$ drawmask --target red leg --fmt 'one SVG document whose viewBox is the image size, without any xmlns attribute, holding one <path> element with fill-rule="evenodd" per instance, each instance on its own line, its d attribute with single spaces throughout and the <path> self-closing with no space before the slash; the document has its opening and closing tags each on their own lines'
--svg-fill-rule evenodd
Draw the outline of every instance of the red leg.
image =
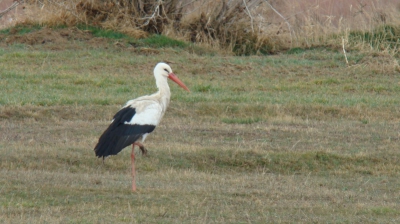
<svg viewBox="0 0 400 224">
<path fill-rule="evenodd" d="M 135 166 L 135 159 L 134 148 L 135 144 L 132 144 L 131 160 L 132 174 L 132 191 L 135 192 L 136 192 L 136 182 L 135 175 L 136 177 Z"/>
<path fill-rule="evenodd" d="M 132 191 L 135 192 L 136 192 L 136 179 L 135 162 L 135 158 L 134 147 L 135 145 L 139 146 L 140 149 L 143 155 L 147 155 L 147 151 L 141 143 L 137 142 L 136 142 L 132 144 L 131 160 L 132 178 Z"/>
</svg>

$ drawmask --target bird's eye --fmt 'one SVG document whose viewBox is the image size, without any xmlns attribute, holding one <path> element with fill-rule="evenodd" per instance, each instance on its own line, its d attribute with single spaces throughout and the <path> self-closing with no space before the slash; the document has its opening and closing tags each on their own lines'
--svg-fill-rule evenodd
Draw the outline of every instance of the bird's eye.
<svg viewBox="0 0 400 224">
<path fill-rule="evenodd" d="M 167 68 L 166 70 L 165 68 L 164 71 L 168 72 Z"/>
</svg>

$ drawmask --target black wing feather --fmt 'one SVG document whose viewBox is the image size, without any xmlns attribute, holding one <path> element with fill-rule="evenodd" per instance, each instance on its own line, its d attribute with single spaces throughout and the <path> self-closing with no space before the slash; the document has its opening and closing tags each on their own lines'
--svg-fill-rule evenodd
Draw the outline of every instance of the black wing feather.
<svg viewBox="0 0 400 224">
<path fill-rule="evenodd" d="M 114 115 L 114 120 L 101 136 L 97 144 L 94 149 L 97 157 L 105 157 L 111 155 L 115 155 L 119 153 L 125 147 L 134 143 L 146 133 L 151 133 L 155 129 L 154 125 L 125 124 L 125 122 L 129 122 L 133 117 L 136 113 L 135 108 L 126 107 L 123 108 Z"/>
</svg>

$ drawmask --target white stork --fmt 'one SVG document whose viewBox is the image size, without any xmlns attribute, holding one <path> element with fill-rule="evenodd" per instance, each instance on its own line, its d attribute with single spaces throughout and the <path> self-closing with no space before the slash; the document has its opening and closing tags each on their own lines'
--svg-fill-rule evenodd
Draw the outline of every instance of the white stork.
<svg viewBox="0 0 400 224">
<path fill-rule="evenodd" d="M 97 144 L 94 149 L 96 156 L 105 158 L 110 155 L 116 155 L 124 148 L 132 144 L 131 160 L 132 174 L 132 191 L 136 191 L 135 168 L 135 161 L 134 146 L 137 145 L 140 149 L 143 155 L 146 155 L 147 151 L 142 144 L 149 133 L 151 133 L 160 122 L 169 104 L 171 95 L 169 86 L 167 80 L 168 77 L 184 89 L 190 92 L 188 88 L 178 78 L 172 71 L 171 67 L 167 63 L 159 62 L 154 69 L 154 75 L 156 80 L 156 84 L 159 91 L 153 94 L 140 97 L 129 101 L 115 114 L 111 123 L 101 136 Z"/>
</svg>

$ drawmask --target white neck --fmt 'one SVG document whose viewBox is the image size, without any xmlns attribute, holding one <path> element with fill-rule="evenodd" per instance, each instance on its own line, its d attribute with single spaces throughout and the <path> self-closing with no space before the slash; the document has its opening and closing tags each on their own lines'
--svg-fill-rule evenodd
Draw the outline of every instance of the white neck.
<svg viewBox="0 0 400 224">
<path fill-rule="evenodd" d="M 158 88 L 158 92 L 154 94 L 159 96 L 157 97 L 160 99 L 160 103 L 163 108 L 163 113 L 165 112 L 169 104 L 171 95 L 170 89 L 169 87 L 167 78 L 163 78 L 165 77 L 158 79 L 156 79 L 156 84 Z"/>
</svg>

